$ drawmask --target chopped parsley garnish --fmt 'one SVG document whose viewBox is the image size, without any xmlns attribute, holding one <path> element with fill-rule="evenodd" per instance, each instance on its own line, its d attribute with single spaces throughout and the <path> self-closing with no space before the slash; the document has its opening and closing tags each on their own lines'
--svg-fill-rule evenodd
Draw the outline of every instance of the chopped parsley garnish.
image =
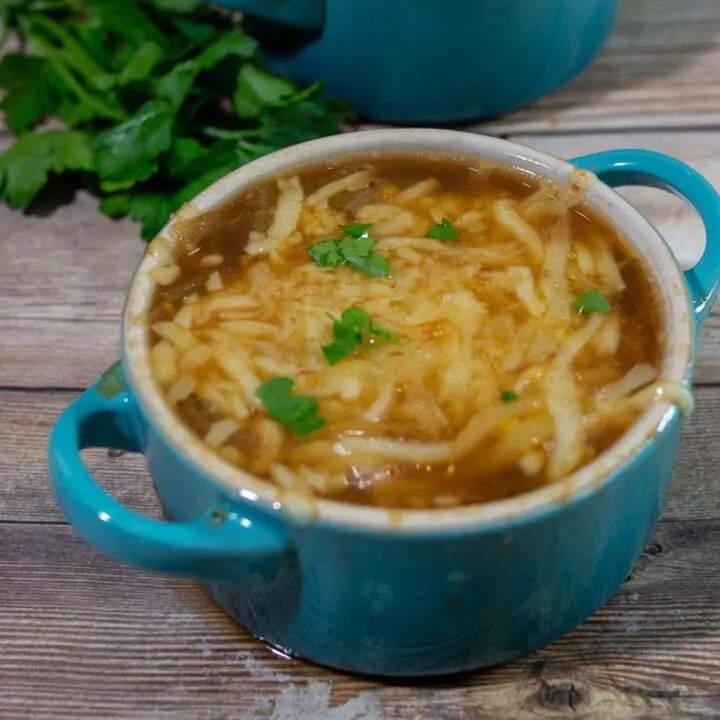
<svg viewBox="0 0 720 720">
<path fill-rule="evenodd" d="M 345 263 L 345 259 L 341 251 L 339 241 L 335 240 L 325 240 L 308 246 L 307 251 L 315 264 L 319 267 L 337 267 Z"/>
<path fill-rule="evenodd" d="M 366 311 L 358 307 L 353 307 L 344 310 L 339 320 L 330 315 L 333 322 L 333 343 L 323 347 L 323 351 L 328 362 L 332 365 L 353 354 L 360 345 L 364 339 L 378 338 L 390 341 L 397 339 L 393 333 L 377 325 Z"/>
<path fill-rule="evenodd" d="M 502 402 L 507 403 L 512 402 L 518 399 L 519 397 L 517 393 L 510 390 L 506 390 L 501 392 L 501 398 Z"/>
<path fill-rule="evenodd" d="M 319 403 L 314 397 L 301 395 L 292 395 L 294 381 L 287 377 L 277 377 L 264 382 L 258 387 L 257 394 L 271 417 L 288 428 L 294 433 L 300 435 L 307 435 L 319 429 L 325 425 L 325 420 L 318 416 Z"/>
<path fill-rule="evenodd" d="M 348 236 L 340 240 L 340 251 L 348 263 L 352 263 L 355 260 L 366 258 L 371 252 L 373 245 L 373 240 L 367 234 L 360 236 Z"/>
<path fill-rule="evenodd" d="M 341 240 L 333 239 L 321 241 L 308 246 L 307 251 L 314 263 L 320 267 L 337 267 L 344 264 L 348 265 L 370 277 L 386 277 L 390 275 L 390 265 L 388 260 L 372 250 L 373 241 L 368 232 L 371 224 L 339 226 L 346 235 Z"/>
<path fill-rule="evenodd" d="M 443 218 L 442 222 L 433 226 L 425 235 L 426 238 L 435 239 L 443 241 L 455 241 L 459 239 L 458 231 L 449 219 Z"/>
<path fill-rule="evenodd" d="M 588 314 L 599 313 L 606 314 L 610 312 L 611 308 L 610 304 L 604 295 L 598 289 L 578 294 L 573 304 L 573 309 L 580 314 Z"/>
<path fill-rule="evenodd" d="M 360 237 L 367 236 L 369 230 L 372 226 L 372 224 L 358 224 L 354 225 L 340 225 L 341 230 L 348 236 L 359 238 Z"/>
<path fill-rule="evenodd" d="M 340 241 L 340 249 L 344 257 L 347 264 L 366 275 L 372 277 L 386 277 L 390 275 L 390 265 L 387 259 L 372 250 L 373 240 L 366 235 L 359 237 L 352 236 L 344 238 Z"/>
</svg>

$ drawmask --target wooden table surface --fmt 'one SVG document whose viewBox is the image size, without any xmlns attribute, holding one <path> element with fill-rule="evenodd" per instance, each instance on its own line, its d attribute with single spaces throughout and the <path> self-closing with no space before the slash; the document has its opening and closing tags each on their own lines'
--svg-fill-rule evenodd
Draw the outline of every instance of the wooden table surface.
<svg viewBox="0 0 720 720">
<path fill-rule="evenodd" d="M 120 718 L 218 720 L 269 718 L 276 720 L 460 720 L 546 718 L 638 718 L 687 717 L 720 718 L 720 477 L 720 313 L 716 310 L 702 331 L 695 413 L 686 430 L 675 477 L 663 516 L 633 575 L 603 609 L 567 637 L 525 659 L 454 681 L 412 686 L 352 678 L 307 664 L 275 657 L 217 609 L 192 582 L 138 572 L 111 561 L 78 538 L 56 509 L 47 480 L 45 450 L 48 432 L 59 411 L 117 357 L 120 304 L 143 247 L 134 224 L 102 219 L 90 198 L 81 194 L 45 218 L 0 210 L 0 614 L 0 719 Z M 720 187 L 720 3 L 716 0 L 626 0 L 614 37 L 591 69 L 563 90 L 506 118 L 472 129 L 497 134 L 567 157 L 621 145 L 666 151 L 692 164 Z M 674 198 L 656 191 L 627 192 L 689 262 L 703 246 L 702 227 L 692 211 Z M 89 451 L 88 464 L 116 496 L 133 507 L 154 514 L 157 508 L 140 457 Z"/>
</svg>

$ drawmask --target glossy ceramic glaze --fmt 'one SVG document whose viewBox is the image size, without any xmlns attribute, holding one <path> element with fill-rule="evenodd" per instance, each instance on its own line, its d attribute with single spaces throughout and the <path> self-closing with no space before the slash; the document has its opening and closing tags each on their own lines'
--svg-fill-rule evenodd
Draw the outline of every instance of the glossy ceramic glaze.
<svg viewBox="0 0 720 720">
<path fill-rule="evenodd" d="M 527 103 L 560 86 L 581 71 L 595 55 L 611 30 L 618 0 L 293 0 L 221 0 L 220 4 L 268 18 L 273 23 L 257 32 L 268 51 L 268 60 L 275 69 L 302 82 L 325 81 L 328 91 L 352 103 L 363 117 L 384 122 L 412 124 L 445 123 L 498 115 Z"/>
<path fill-rule="evenodd" d="M 276 488 L 223 462 L 176 421 L 151 378 L 144 317 L 153 287 L 149 273 L 171 247 L 171 222 L 144 257 L 129 293 L 123 324 L 123 359 L 66 410 L 52 432 L 49 451 L 50 473 L 60 507 L 80 534 L 113 557 L 146 569 L 198 578 L 219 604 L 257 636 L 289 653 L 349 671 L 400 676 L 436 675 L 487 666 L 524 654 L 557 638 L 595 611 L 623 582 L 648 539 L 670 479 L 684 418 L 673 405 L 655 403 L 613 448 L 567 479 L 527 495 L 479 506 L 425 511 L 392 511 L 280 496 Z M 591 170 L 610 185 L 641 184 L 669 189 L 687 198 L 703 216 L 708 238 L 702 261 L 683 276 L 671 252 L 649 223 L 604 183 L 585 173 L 588 201 L 623 231 L 661 291 L 666 347 L 663 378 L 691 382 L 695 331 L 715 299 L 720 271 L 720 199 L 710 185 L 690 167 L 668 157 L 638 150 L 620 150 L 576 159 L 575 165 Z M 264 176 L 327 157 L 386 149 L 447 151 L 517 166 L 558 181 L 577 171 L 571 164 L 511 143 L 472 134 L 433 130 L 396 130 L 348 134 L 296 146 L 247 165 L 210 188 L 179 213 L 183 219 L 213 206 L 230 194 Z M 143 518 L 106 495 L 81 464 L 81 447 L 117 447 L 144 453 L 158 495 L 171 522 Z"/>
</svg>

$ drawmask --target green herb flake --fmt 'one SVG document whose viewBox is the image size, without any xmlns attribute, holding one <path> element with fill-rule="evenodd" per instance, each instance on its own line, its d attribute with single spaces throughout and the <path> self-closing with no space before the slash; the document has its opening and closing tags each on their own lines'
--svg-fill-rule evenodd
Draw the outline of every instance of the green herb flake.
<svg viewBox="0 0 720 720">
<path fill-rule="evenodd" d="M 256 392 L 271 417 L 298 435 L 308 435 L 325 426 L 325 420 L 318 416 L 319 403 L 315 397 L 300 395 L 293 395 L 292 390 L 295 383 L 290 377 L 275 377 L 261 384 Z"/>
<path fill-rule="evenodd" d="M 330 315 L 333 322 L 333 342 L 322 348 L 328 362 L 332 365 L 353 354 L 365 339 L 370 340 L 377 338 L 392 342 L 396 341 L 396 336 L 390 331 L 377 325 L 372 320 L 370 316 L 363 308 L 353 307 L 344 310 L 339 320 Z"/>
<path fill-rule="evenodd" d="M 370 277 L 386 277 L 390 275 L 390 265 L 388 260 L 372 250 L 373 242 L 366 234 L 359 237 L 349 236 L 340 241 L 341 251 L 347 264 L 362 273 Z"/>
<path fill-rule="evenodd" d="M 598 289 L 594 289 L 577 295 L 573 304 L 573 309 L 578 313 L 587 315 L 597 313 L 607 314 L 612 310 L 609 302 L 603 294 Z"/>
<path fill-rule="evenodd" d="M 344 225 L 339 226 L 347 234 L 340 240 L 325 240 L 308 246 L 307 251 L 314 263 L 320 267 L 336 267 L 345 264 L 366 275 L 373 278 L 387 277 L 391 274 L 389 261 L 385 258 L 372 250 L 374 242 L 368 233 L 370 224 L 348 226 Z"/>
<path fill-rule="evenodd" d="M 517 393 L 510 390 L 506 390 L 501 392 L 501 399 L 503 403 L 509 403 L 514 401 L 518 399 L 519 397 Z"/>
<path fill-rule="evenodd" d="M 345 263 L 345 259 L 341 250 L 340 241 L 336 240 L 324 240 L 308 246 L 307 251 L 314 263 L 319 267 L 337 267 Z"/>
<path fill-rule="evenodd" d="M 368 276 L 376 278 L 389 277 L 391 273 L 390 262 L 385 258 L 374 251 L 369 253 L 367 257 L 363 258 L 361 262 L 355 263 L 349 263 L 356 269 Z"/>
<path fill-rule="evenodd" d="M 359 259 L 363 259 L 368 257 L 373 247 L 373 240 L 366 235 L 361 236 L 350 236 L 343 238 L 340 242 L 340 248 L 345 258 L 348 263 L 352 262 L 350 258 Z"/>
<path fill-rule="evenodd" d="M 425 235 L 426 238 L 434 239 L 444 241 L 457 241 L 459 237 L 458 231 L 448 218 L 443 218 L 442 222 L 433 226 Z"/>
<path fill-rule="evenodd" d="M 357 224 L 355 225 L 340 225 L 341 230 L 346 234 L 344 235 L 352 237 L 360 238 L 364 236 L 368 236 L 369 231 L 373 224 Z"/>
</svg>

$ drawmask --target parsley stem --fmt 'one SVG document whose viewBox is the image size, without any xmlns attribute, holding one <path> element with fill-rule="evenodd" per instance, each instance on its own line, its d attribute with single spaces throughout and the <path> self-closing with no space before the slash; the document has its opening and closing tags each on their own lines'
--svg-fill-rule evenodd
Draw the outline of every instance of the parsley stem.
<svg viewBox="0 0 720 720">
<path fill-rule="evenodd" d="M 203 133 L 208 136 L 217 139 L 234 139 L 239 141 L 261 137 L 263 133 L 261 129 L 253 129 L 231 130 L 209 126 L 203 129 Z"/>
<path fill-rule="evenodd" d="M 64 57 L 66 61 L 85 77 L 92 84 L 102 90 L 107 88 L 96 85 L 99 76 L 108 77 L 107 71 L 101 66 L 86 52 L 78 41 L 63 27 L 49 18 L 42 16 L 34 16 L 31 21 L 33 25 L 44 30 L 55 37 L 65 49 Z"/>
<path fill-rule="evenodd" d="M 10 35 L 11 30 L 9 24 L 5 24 L 2 29 L 2 33 L 0 35 L 0 52 L 5 45 Z"/>
<path fill-rule="evenodd" d="M 67 67 L 61 55 L 56 48 L 37 35 L 30 33 L 26 33 L 28 39 L 40 48 L 55 71 L 77 97 L 94 109 L 97 113 L 105 118 L 122 122 L 129 118 L 123 111 L 109 107 L 103 102 L 87 92 L 78 82 L 72 73 Z"/>
</svg>

